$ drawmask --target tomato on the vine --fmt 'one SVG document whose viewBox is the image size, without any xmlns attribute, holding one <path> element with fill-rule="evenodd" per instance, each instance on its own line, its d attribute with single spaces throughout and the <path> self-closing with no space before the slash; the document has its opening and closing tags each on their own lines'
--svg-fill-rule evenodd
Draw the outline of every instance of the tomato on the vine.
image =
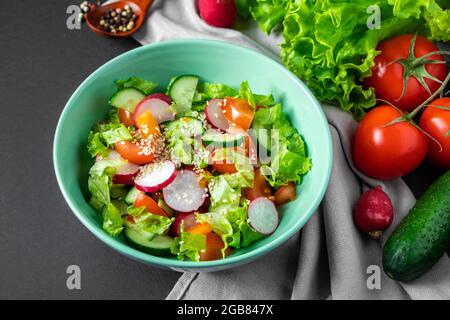
<svg viewBox="0 0 450 320">
<path fill-rule="evenodd" d="M 409 173 L 418 167 L 422 162 L 426 155 L 428 147 L 428 143 L 426 135 L 417 128 L 410 120 L 403 118 L 404 114 L 392 106 L 386 105 L 376 107 L 366 114 L 360 123 L 355 135 L 353 143 L 353 159 L 354 163 L 359 170 L 370 177 L 381 179 L 392 179 L 397 178 Z"/>
<path fill-rule="evenodd" d="M 405 34 L 378 43 L 377 50 L 382 52 L 375 59 L 375 64 L 372 70 L 372 76 L 366 79 L 364 83 L 366 88 L 371 87 L 375 89 L 376 98 L 383 99 L 403 110 L 410 111 L 421 104 L 437 90 L 440 86 L 440 81 L 444 81 L 447 70 L 444 57 L 440 54 L 431 54 L 439 50 L 431 41 L 423 37 Z M 424 57 L 422 56 L 429 54 L 429 56 Z"/>
<path fill-rule="evenodd" d="M 441 98 L 430 103 L 421 116 L 419 124 L 422 129 L 426 131 L 429 135 L 436 140 L 429 139 L 429 148 L 427 157 L 431 164 L 446 169 L 450 169 L 450 98 Z"/>
</svg>

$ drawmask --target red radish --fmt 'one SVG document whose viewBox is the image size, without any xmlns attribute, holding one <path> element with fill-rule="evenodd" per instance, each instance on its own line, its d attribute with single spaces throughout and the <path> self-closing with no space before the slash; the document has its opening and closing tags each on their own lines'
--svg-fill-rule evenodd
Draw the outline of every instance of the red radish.
<svg viewBox="0 0 450 320">
<path fill-rule="evenodd" d="M 278 225 L 279 221 L 279 217 L 277 209 L 272 201 L 265 197 L 260 197 L 253 200 L 250 204 L 248 210 L 248 214 L 249 222 L 255 231 L 262 233 L 260 234 L 268 235 L 274 232 Z"/>
<path fill-rule="evenodd" d="M 237 16 L 237 10 L 235 0 L 199 0 L 198 3 L 200 15 L 205 22 L 210 25 L 216 27 L 222 27 L 226 28 L 232 26 L 236 20 Z"/>
<path fill-rule="evenodd" d="M 196 224 L 195 213 L 180 213 L 176 214 L 175 219 L 171 225 L 170 228 L 170 234 L 174 237 L 179 237 L 181 233 L 181 225 L 183 222 L 183 230 L 187 230 Z"/>
<path fill-rule="evenodd" d="M 129 162 L 129 163 L 125 165 L 120 167 L 120 169 L 117 169 L 116 174 L 113 176 L 112 181 L 115 184 L 121 184 L 130 185 L 130 186 L 134 185 L 134 180 L 139 171 L 139 166 Z"/>
<path fill-rule="evenodd" d="M 394 211 L 392 203 L 388 195 L 383 191 L 381 186 L 376 186 L 378 187 L 369 190 L 363 193 L 354 207 L 354 220 L 357 227 L 362 231 L 369 234 L 372 238 L 376 239 L 380 238 L 382 231 L 386 230 L 391 224 L 393 220 L 393 213 Z"/>
<path fill-rule="evenodd" d="M 120 154 L 114 150 L 110 150 L 108 156 L 104 158 L 97 154 L 96 161 L 114 161 L 115 165 L 116 172 L 112 179 L 113 183 L 116 184 L 134 185 L 133 181 L 135 177 L 138 173 L 140 168 L 137 164 L 132 163 L 120 156 Z"/>
<path fill-rule="evenodd" d="M 207 192 L 206 188 L 202 187 L 199 182 L 199 178 L 196 173 L 190 170 L 180 170 L 173 182 L 163 189 L 163 194 L 166 204 L 174 210 L 180 212 L 192 212 L 198 210 L 203 204 L 207 196 Z"/>
<path fill-rule="evenodd" d="M 213 99 L 208 101 L 205 109 L 205 113 L 207 121 L 215 128 L 219 129 L 223 131 L 227 131 L 230 126 L 229 122 L 225 117 L 221 108 L 221 104 L 223 101 L 223 99 Z"/>
<path fill-rule="evenodd" d="M 166 121 L 171 121 L 175 119 L 175 114 L 167 109 L 170 107 L 171 100 L 169 100 L 165 97 L 158 98 L 154 96 L 157 95 L 159 97 L 164 94 L 157 94 L 149 96 L 145 98 L 136 106 L 135 111 L 133 115 L 133 120 L 135 124 L 138 116 L 144 112 L 150 111 L 152 115 L 159 124 Z"/>
<path fill-rule="evenodd" d="M 150 163 L 142 167 L 141 168 L 138 174 L 134 179 L 134 183 L 137 189 L 144 192 L 155 192 L 162 189 L 167 186 L 175 180 L 177 173 L 175 164 L 169 160 L 164 161 L 155 163 Z"/>
<path fill-rule="evenodd" d="M 161 93 L 154 93 L 156 94 L 152 94 L 148 96 L 147 95 L 147 99 L 154 98 L 156 98 L 164 101 L 170 105 L 171 103 L 172 105 L 172 101 L 171 97 L 165 94 Z"/>
</svg>

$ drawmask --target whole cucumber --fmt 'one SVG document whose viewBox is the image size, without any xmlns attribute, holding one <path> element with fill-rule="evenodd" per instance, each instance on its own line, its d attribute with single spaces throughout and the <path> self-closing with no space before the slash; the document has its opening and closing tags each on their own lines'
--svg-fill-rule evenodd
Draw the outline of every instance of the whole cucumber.
<svg viewBox="0 0 450 320">
<path fill-rule="evenodd" d="M 386 274 L 392 279 L 402 281 L 409 281 L 419 277 L 430 269 L 440 258 L 446 251 L 450 244 L 450 170 L 431 185 L 431 186 L 417 202 L 413 208 L 390 236 L 383 249 L 383 267 Z"/>
</svg>

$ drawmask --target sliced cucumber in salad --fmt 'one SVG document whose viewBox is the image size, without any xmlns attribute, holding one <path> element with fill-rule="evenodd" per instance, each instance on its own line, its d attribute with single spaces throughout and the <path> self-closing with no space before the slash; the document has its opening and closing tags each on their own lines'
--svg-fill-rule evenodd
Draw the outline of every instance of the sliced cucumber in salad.
<svg viewBox="0 0 450 320">
<path fill-rule="evenodd" d="M 214 129 L 208 129 L 201 138 L 206 145 L 210 145 L 216 147 L 234 147 L 243 144 L 245 139 L 245 135 L 241 134 L 232 134 L 226 133 L 224 134 Z"/>
<path fill-rule="evenodd" d="M 196 118 L 186 116 L 170 122 L 166 123 L 166 131 L 175 132 L 184 136 L 189 137 L 199 136 L 203 134 L 204 130 L 202 122 Z"/>
<path fill-rule="evenodd" d="M 135 187 L 132 187 L 127 194 L 124 199 L 126 203 L 132 205 L 136 200 L 136 199 L 139 195 L 139 194 L 143 193 L 143 192 L 139 190 Z"/>
<path fill-rule="evenodd" d="M 121 90 L 120 90 L 113 95 L 110 100 L 110 104 L 114 107 L 124 109 L 132 113 L 133 113 L 136 107 L 142 99 L 143 100 L 146 96 L 144 93 L 134 88 L 126 88 Z"/>
<path fill-rule="evenodd" d="M 125 240 L 132 246 L 141 251 L 151 254 L 161 256 L 170 255 L 170 249 L 174 243 L 174 239 L 168 236 L 162 235 L 156 235 L 150 240 L 141 232 L 135 229 L 130 227 L 126 227 L 124 232 Z"/>
<path fill-rule="evenodd" d="M 176 109 L 179 113 L 191 110 L 193 100 L 199 80 L 199 77 L 192 75 L 182 75 L 173 79 L 169 85 L 168 92 L 170 96 L 176 105 Z"/>
</svg>

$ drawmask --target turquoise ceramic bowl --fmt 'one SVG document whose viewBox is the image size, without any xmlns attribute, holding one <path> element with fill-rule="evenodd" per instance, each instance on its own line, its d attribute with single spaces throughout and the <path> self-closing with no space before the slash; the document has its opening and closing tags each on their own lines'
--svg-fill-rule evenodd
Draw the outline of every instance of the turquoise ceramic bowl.
<svg viewBox="0 0 450 320">
<path fill-rule="evenodd" d="M 223 42 L 199 40 L 182 40 L 156 43 L 132 50 L 113 59 L 92 73 L 77 89 L 65 106 L 56 129 L 53 153 L 56 176 L 61 190 L 69 206 L 81 222 L 97 237 L 112 248 L 129 257 L 151 265 L 181 271 L 212 271 L 226 269 L 252 261 L 268 253 L 286 241 L 302 228 L 320 204 L 328 184 L 332 165 L 332 143 L 327 121 L 318 102 L 302 82 L 280 64 L 267 57 L 249 49 Z M 137 76 L 156 81 L 165 87 L 172 76 L 182 74 L 195 74 L 200 76 L 203 81 L 224 83 L 236 87 L 244 80 L 248 80 L 253 91 L 259 93 L 273 93 L 276 99 L 282 102 L 283 109 L 294 125 L 305 138 L 313 164 L 312 169 L 297 188 L 299 198 L 283 207 L 283 216 L 276 232 L 244 249 L 237 250 L 226 259 L 208 262 L 179 261 L 175 258 L 168 258 L 153 256 L 136 250 L 127 245 L 121 237 L 114 239 L 104 232 L 101 227 L 101 215 L 87 203 L 88 196 L 87 185 L 88 171 L 93 162 L 86 150 L 85 146 L 90 129 L 100 120 L 104 118 L 109 108 L 108 99 L 115 90 L 114 83 L 115 79 Z"/>
</svg>

